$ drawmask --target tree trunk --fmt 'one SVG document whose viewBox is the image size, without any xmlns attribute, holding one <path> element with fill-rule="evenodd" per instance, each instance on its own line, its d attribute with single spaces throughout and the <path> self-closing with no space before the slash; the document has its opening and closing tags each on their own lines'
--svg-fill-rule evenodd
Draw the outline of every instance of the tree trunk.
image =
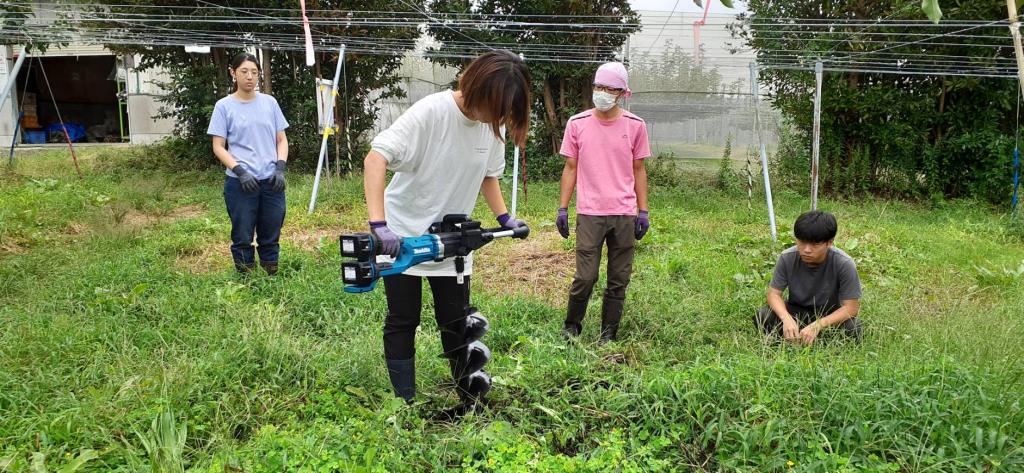
<svg viewBox="0 0 1024 473">
<path fill-rule="evenodd" d="M 549 79 L 545 78 L 543 82 L 543 98 L 546 112 L 545 116 L 552 147 L 552 153 L 555 154 L 559 153 L 561 142 L 559 132 L 559 126 L 560 122 L 557 117 L 553 95 Z"/>
<path fill-rule="evenodd" d="M 262 92 L 271 96 L 273 93 L 271 78 L 272 77 L 271 70 L 271 59 L 272 51 L 268 48 L 262 48 L 261 50 L 262 86 Z"/>
<path fill-rule="evenodd" d="M 567 110 L 567 97 L 565 85 L 565 78 L 560 76 L 559 81 L 559 109 L 563 111 Z M 563 128 L 567 123 L 569 117 L 564 117 L 560 122 Z"/>
<path fill-rule="evenodd" d="M 581 110 L 586 110 L 591 108 L 592 90 L 592 78 L 582 78 L 577 81 L 578 87 L 577 92 L 580 102 Z"/>
<path fill-rule="evenodd" d="M 942 77 L 941 82 L 941 91 L 939 99 L 938 109 L 936 138 L 934 143 L 937 147 L 943 137 L 942 114 L 943 116 L 947 90 L 947 86 L 945 77 Z"/>
<path fill-rule="evenodd" d="M 230 84 L 232 83 L 232 79 L 229 74 L 228 69 L 229 65 L 223 49 L 224 48 L 212 48 L 212 58 L 218 80 L 215 87 L 219 96 L 224 95 L 224 87 L 227 86 L 229 91 L 232 87 Z"/>
<path fill-rule="evenodd" d="M 856 153 L 861 144 L 858 140 L 849 135 L 848 131 L 844 134 L 845 156 L 842 174 L 843 186 L 848 191 L 852 191 L 858 178 L 856 171 Z M 859 90 L 860 73 L 847 73 L 847 84 L 851 94 L 855 96 Z M 846 110 L 845 117 L 848 126 L 847 130 L 855 129 L 858 118 L 857 110 L 854 108 Z"/>
</svg>

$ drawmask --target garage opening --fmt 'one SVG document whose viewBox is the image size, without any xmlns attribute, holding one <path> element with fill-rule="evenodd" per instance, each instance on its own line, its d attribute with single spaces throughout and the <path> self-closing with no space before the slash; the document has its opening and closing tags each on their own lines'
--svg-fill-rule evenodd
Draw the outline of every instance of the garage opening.
<svg viewBox="0 0 1024 473">
<path fill-rule="evenodd" d="M 124 75 L 116 57 L 112 55 L 92 56 L 35 57 L 27 60 L 18 75 L 17 88 L 23 142 L 32 144 L 61 143 L 65 141 L 64 132 L 60 124 L 62 118 L 72 142 L 110 143 L 127 141 L 129 136 L 126 104 L 124 100 Z M 48 90 L 43 73 L 43 68 L 50 85 Z"/>
</svg>

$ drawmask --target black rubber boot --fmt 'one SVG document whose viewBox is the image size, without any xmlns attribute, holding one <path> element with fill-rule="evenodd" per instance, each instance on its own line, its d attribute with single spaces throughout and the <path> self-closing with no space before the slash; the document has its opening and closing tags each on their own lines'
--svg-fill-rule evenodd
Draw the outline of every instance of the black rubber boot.
<svg viewBox="0 0 1024 473">
<path fill-rule="evenodd" d="M 256 266 L 255 263 L 244 263 L 236 261 L 234 265 L 236 270 L 239 274 L 246 275 L 250 274 L 255 271 Z"/>
<path fill-rule="evenodd" d="M 574 337 L 579 335 L 582 330 L 582 321 L 586 314 L 588 304 L 588 300 L 579 301 L 569 297 L 567 307 L 567 314 L 563 328 L 563 334 L 567 337 Z"/>
<path fill-rule="evenodd" d="M 599 343 L 605 343 L 617 340 L 617 334 L 620 322 L 623 312 L 624 300 L 611 298 L 606 296 L 602 302 L 602 328 Z"/>
<path fill-rule="evenodd" d="M 412 403 L 416 391 L 415 380 L 415 358 L 401 360 L 386 360 L 389 377 L 394 389 L 396 397 L 402 398 L 408 403 Z"/>
<path fill-rule="evenodd" d="M 260 264 L 267 273 L 268 275 L 273 276 L 277 274 L 279 269 L 278 262 L 261 262 Z"/>
</svg>

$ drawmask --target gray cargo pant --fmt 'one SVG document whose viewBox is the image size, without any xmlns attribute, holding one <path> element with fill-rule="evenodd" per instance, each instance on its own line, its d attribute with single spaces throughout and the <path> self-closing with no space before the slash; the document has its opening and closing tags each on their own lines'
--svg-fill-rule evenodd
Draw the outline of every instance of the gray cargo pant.
<svg viewBox="0 0 1024 473">
<path fill-rule="evenodd" d="M 578 215 L 576 230 L 576 270 L 569 294 L 566 327 L 579 333 L 593 287 L 598 280 L 603 246 L 607 243 L 608 250 L 607 275 L 607 288 L 605 289 L 602 312 L 602 325 L 616 328 L 621 317 L 623 303 L 631 275 L 635 246 L 635 227 L 636 217 L 631 215 L 601 216 Z"/>
</svg>

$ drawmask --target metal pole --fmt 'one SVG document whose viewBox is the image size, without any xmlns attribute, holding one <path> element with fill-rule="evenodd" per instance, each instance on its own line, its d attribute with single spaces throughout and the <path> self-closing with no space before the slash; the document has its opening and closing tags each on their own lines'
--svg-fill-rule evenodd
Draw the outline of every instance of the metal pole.
<svg viewBox="0 0 1024 473">
<path fill-rule="evenodd" d="M 1007 0 L 1007 9 L 1009 16 L 1010 24 L 1009 26 L 1013 40 L 1015 54 L 1018 67 L 1018 80 L 1024 85 L 1024 48 L 1022 48 L 1022 44 L 1020 30 L 1020 23 L 1018 18 L 1015 0 Z"/>
<path fill-rule="evenodd" d="M 519 180 L 519 164 L 520 150 L 518 143 L 514 143 L 513 181 L 512 183 L 511 198 L 511 206 L 510 217 L 515 218 L 517 214 L 517 203 Z M 520 58 L 525 62 L 525 57 L 521 54 L 519 54 Z"/>
<path fill-rule="evenodd" d="M 19 112 L 14 133 L 12 136 L 12 141 L 9 154 L 9 158 L 8 165 L 13 167 L 14 161 L 14 154 L 15 148 L 19 134 L 20 130 L 20 123 L 24 116 L 24 112 Z M 1016 202 L 1016 189 L 1015 187 L 1014 202 Z"/>
<path fill-rule="evenodd" d="M 28 55 L 27 48 L 23 48 L 22 52 L 19 55 L 10 71 L 9 70 L 7 81 L 3 89 L 2 96 L 0 96 L 0 109 L 4 106 L 11 92 L 12 88 L 15 83 L 19 72 L 25 59 Z"/>
<path fill-rule="evenodd" d="M 766 146 L 762 137 L 762 133 L 759 115 L 759 105 L 758 70 L 755 62 L 751 62 L 749 66 L 750 67 L 751 93 L 754 101 L 755 119 L 755 125 L 760 151 L 760 157 L 765 190 L 766 202 L 769 220 L 771 237 L 773 242 L 777 242 L 777 233 L 771 188 L 768 167 L 768 162 L 766 150 Z"/>
<path fill-rule="evenodd" d="M 1022 43 L 1020 31 L 1020 24 L 1015 0 L 1007 0 L 1007 9 L 1009 16 L 1010 23 L 1009 27 L 1011 32 L 1018 69 L 1018 79 L 1019 81 L 1017 93 L 1021 93 L 1024 86 L 1024 48 L 1022 48 Z M 1011 213 L 1015 215 L 1017 207 L 1019 171 L 1019 150 L 1015 147 L 1014 154 L 1014 161 L 1013 192 Z"/>
<path fill-rule="evenodd" d="M 326 105 L 325 116 L 326 123 L 323 132 L 322 140 L 310 203 L 308 209 L 308 214 L 312 214 L 314 210 L 318 193 L 319 184 L 327 147 L 328 140 L 330 136 L 334 131 L 334 123 L 333 114 L 336 97 L 338 93 L 338 86 L 345 55 L 345 45 L 340 45 L 338 59 L 330 99 Z"/>
<path fill-rule="evenodd" d="M 816 84 L 814 101 L 813 124 L 812 162 L 811 171 L 811 210 L 816 210 L 818 201 L 819 162 L 820 144 L 820 123 L 823 70 L 823 65 L 821 61 L 815 63 L 815 69 Z"/>
</svg>

